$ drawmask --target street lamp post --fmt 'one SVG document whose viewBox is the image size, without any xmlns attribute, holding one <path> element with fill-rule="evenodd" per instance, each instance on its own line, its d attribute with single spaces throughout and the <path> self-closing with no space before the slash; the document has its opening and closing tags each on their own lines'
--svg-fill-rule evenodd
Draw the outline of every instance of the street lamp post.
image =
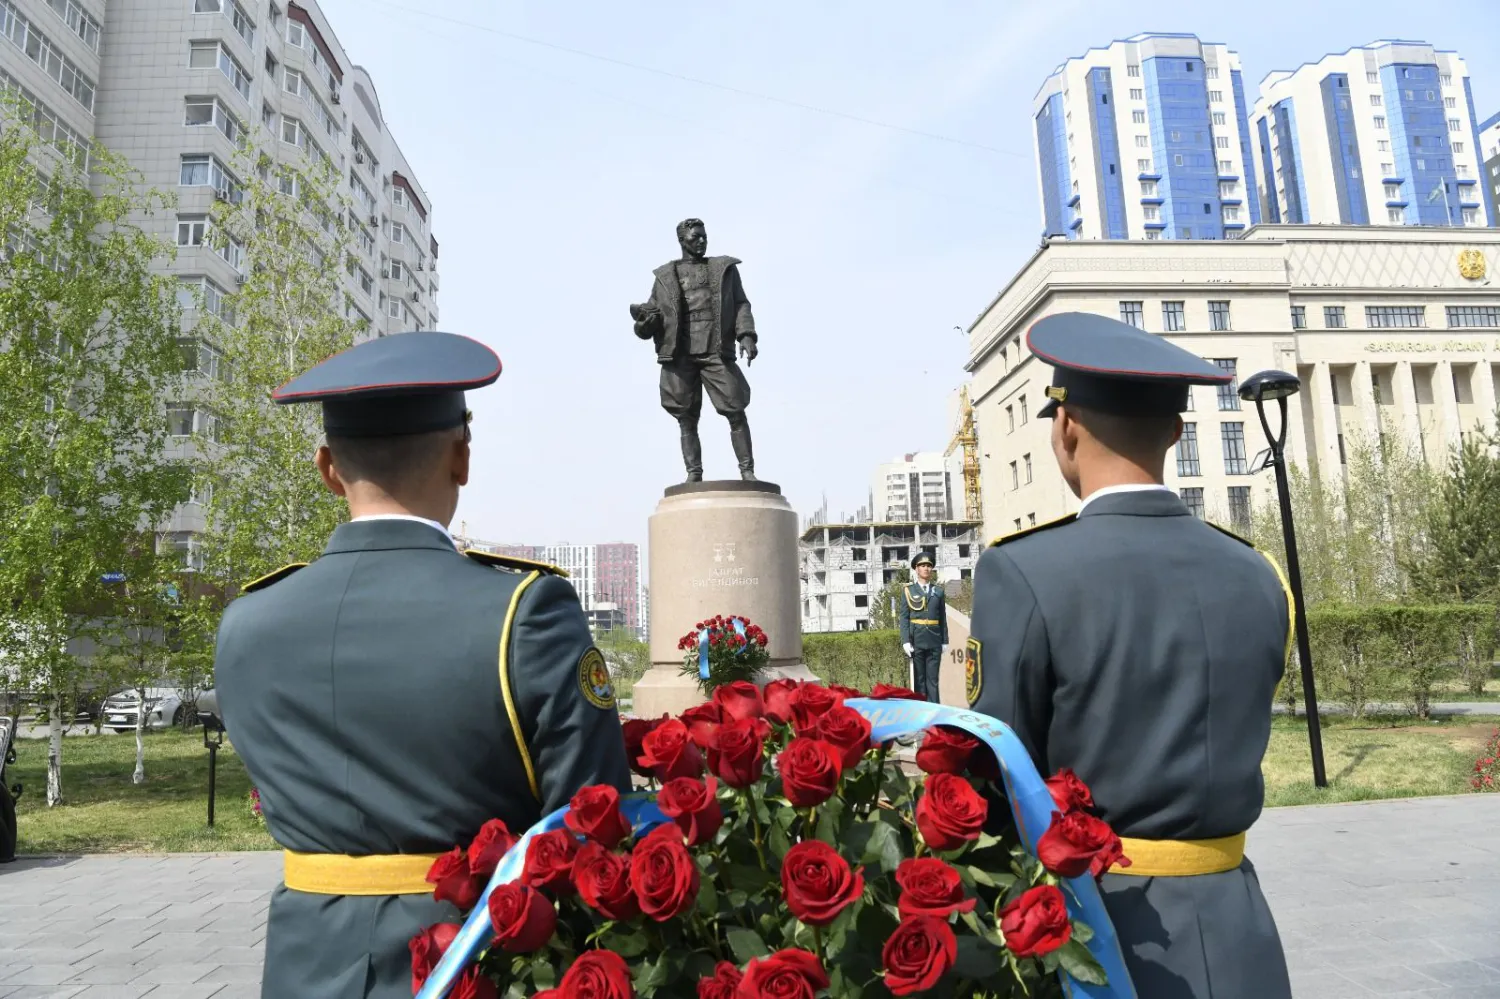
<svg viewBox="0 0 1500 999">
<path fill-rule="evenodd" d="M 1284 454 L 1284 447 L 1287 430 L 1288 398 L 1300 391 L 1300 381 L 1295 375 L 1277 370 L 1268 370 L 1257 373 L 1244 381 L 1238 391 L 1241 399 L 1255 403 L 1263 430 L 1271 448 L 1270 464 L 1274 467 L 1283 530 L 1288 572 L 1307 719 L 1309 740 L 1315 786 L 1323 789 L 1327 784 L 1318 710 L 1289 485 Z M 1281 420 L 1278 433 L 1272 434 L 1265 407 L 1266 400 L 1277 400 Z"/>
<path fill-rule="evenodd" d="M 199 712 L 198 717 L 203 727 L 203 737 L 205 746 L 209 753 L 209 770 L 207 816 L 208 827 L 214 827 L 215 815 L 217 752 L 223 741 L 224 731 L 222 723 L 213 713 Z"/>
</svg>

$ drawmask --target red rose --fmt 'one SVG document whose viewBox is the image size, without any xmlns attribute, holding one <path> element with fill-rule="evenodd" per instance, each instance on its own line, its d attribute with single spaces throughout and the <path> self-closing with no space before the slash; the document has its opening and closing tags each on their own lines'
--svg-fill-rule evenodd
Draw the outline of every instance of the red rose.
<svg viewBox="0 0 1500 999">
<path fill-rule="evenodd" d="M 642 763 L 650 768 L 658 780 L 665 781 L 677 777 L 697 777 L 703 772 L 703 760 L 699 750 L 690 737 L 687 726 L 680 719 L 668 719 L 646 736 L 644 741 Z"/>
<path fill-rule="evenodd" d="M 796 736 L 777 757 L 776 764 L 783 781 L 784 792 L 794 807 L 805 808 L 814 807 L 828 800 L 835 793 L 842 773 L 841 754 L 830 744 L 816 739 Z"/>
<path fill-rule="evenodd" d="M 926 701 L 926 697 L 909 689 L 881 683 L 877 683 L 867 698 L 877 700 L 904 699 L 922 701 Z"/>
<path fill-rule="evenodd" d="M 978 838 L 988 813 L 988 804 L 974 789 L 966 779 L 950 774 L 935 774 L 927 778 L 923 794 L 915 810 L 916 823 L 928 847 L 937 851 L 950 851 Z"/>
<path fill-rule="evenodd" d="M 724 720 L 742 720 L 762 717 L 766 710 L 761 692 L 754 684 L 746 681 L 735 681 L 716 688 L 713 693 L 713 703 L 719 707 Z"/>
<path fill-rule="evenodd" d="M 886 942 L 882 952 L 882 963 L 886 973 L 884 980 L 885 986 L 893 995 L 902 996 L 931 989 L 937 984 L 953 965 L 957 956 L 957 940 L 946 920 L 928 916 L 916 916 L 904 919 L 893 934 Z"/>
<path fill-rule="evenodd" d="M 563 976 L 557 990 L 561 999 L 631 999 L 634 995 L 630 970 L 624 959 L 614 952 L 605 950 L 589 950 L 577 957 Z"/>
<path fill-rule="evenodd" d="M 831 683 L 826 686 L 832 691 L 845 699 L 858 699 L 864 696 L 862 692 L 854 688 Z"/>
<path fill-rule="evenodd" d="M 549 890 L 559 895 L 573 892 L 572 874 L 573 866 L 578 850 L 578 841 L 568 830 L 554 830 L 533 836 L 528 845 L 520 881 L 529 887 Z"/>
<path fill-rule="evenodd" d="M 731 788 L 744 789 L 758 782 L 762 776 L 764 764 L 764 737 L 759 728 L 765 722 L 746 720 L 725 723 L 719 726 L 709 751 L 709 765 L 718 778 Z"/>
<path fill-rule="evenodd" d="M 1065 814 L 1073 809 L 1092 809 L 1094 805 L 1090 789 L 1074 772 L 1071 768 L 1064 768 L 1046 780 L 1046 785 L 1059 811 Z"/>
<path fill-rule="evenodd" d="M 483 974 L 476 965 L 466 970 L 455 985 L 449 999 L 498 999 L 498 989 L 488 977 Z"/>
<path fill-rule="evenodd" d="M 442 956 L 456 937 L 461 928 L 458 924 L 440 923 L 425 929 L 413 937 L 409 942 L 412 970 L 412 983 L 413 995 L 418 993 Z"/>
<path fill-rule="evenodd" d="M 807 735 L 811 733 L 822 716 L 835 706 L 843 703 L 842 696 L 820 684 L 804 683 L 791 695 L 790 702 L 793 726 L 798 735 Z"/>
<path fill-rule="evenodd" d="M 848 862 L 826 843 L 816 840 L 805 840 L 791 847 L 783 860 L 781 879 L 787 907 L 791 914 L 803 923 L 814 926 L 827 926 L 847 907 L 860 899 L 864 890 L 862 871 L 852 871 Z"/>
<path fill-rule="evenodd" d="M 659 719 L 631 719 L 624 722 L 622 728 L 627 755 L 632 771 L 642 776 L 651 776 L 650 770 L 639 762 L 643 752 L 644 737 L 670 716 L 665 714 Z"/>
<path fill-rule="evenodd" d="M 717 704 L 705 703 L 690 708 L 679 717 L 687 728 L 689 737 L 693 744 L 701 750 L 707 749 L 711 743 L 713 733 L 724 719 L 720 708 Z"/>
<path fill-rule="evenodd" d="M 734 999 L 736 991 L 743 977 L 737 968 L 728 962 L 721 961 L 716 965 L 713 978 L 702 978 L 697 985 L 697 999 Z"/>
<path fill-rule="evenodd" d="M 1041 885 L 1029 890 L 1000 911 L 1000 927 L 1007 947 L 1019 958 L 1040 956 L 1057 949 L 1069 941 L 1072 933 L 1064 896 L 1058 888 L 1052 885 Z"/>
<path fill-rule="evenodd" d="M 1064 814 L 1053 811 L 1051 825 L 1038 841 L 1036 853 L 1039 860 L 1049 871 L 1063 878 L 1073 878 L 1091 870 L 1095 877 L 1099 877 L 1115 864 L 1128 867 L 1130 863 L 1124 856 L 1121 842 L 1108 823 L 1083 811 L 1074 810 Z"/>
<path fill-rule="evenodd" d="M 470 845 L 467 853 L 471 872 L 487 880 L 492 875 L 503 857 L 517 841 L 517 837 L 512 835 L 503 821 L 498 818 L 486 822 Z"/>
<path fill-rule="evenodd" d="M 637 844 L 632 854 L 630 878 L 642 913 L 659 922 L 665 922 L 688 911 L 696 903 L 700 885 L 699 867 L 672 826 L 662 826 Z"/>
<path fill-rule="evenodd" d="M 922 744 L 916 754 L 915 762 L 920 769 L 929 774 L 963 774 L 967 768 L 972 755 L 979 745 L 978 739 L 958 729 L 942 726 L 927 729 Z"/>
<path fill-rule="evenodd" d="M 543 947 L 551 938 L 556 928 L 557 914 L 551 902 L 538 891 L 517 882 L 511 882 L 496 886 L 489 896 L 487 905 L 497 944 L 504 950 L 511 953 L 531 953 Z"/>
<path fill-rule="evenodd" d="M 430 867 L 426 880 L 435 886 L 433 897 L 439 901 L 447 901 L 466 912 L 475 906 L 485 886 L 485 879 L 474 875 L 470 869 L 468 858 L 462 850 L 456 847 L 437 859 Z"/>
<path fill-rule="evenodd" d="M 895 871 L 895 879 L 902 892 L 898 900 L 898 909 L 901 917 L 928 916 L 945 919 L 954 912 L 972 912 L 976 905 L 976 899 L 965 897 L 962 880 L 957 870 L 937 858 L 926 857 L 904 860 Z"/>
<path fill-rule="evenodd" d="M 593 841 L 581 845 L 574 863 L 573 882 L 582 901 L 608 919 L 623 921 L 635 918 L 639 913 L 639 905 L 633 889 L 629 856 L 612 853 Z"/>
<path fill-rule="evenodd" d="M 737 999 L 813 999 L 818 991 L 829 987 L 830 980 L 816 955 L 804 951 L 783 950 L 764 958 L 752 959 L 747 966 L 737 992 Z"/>
<path fill-rule="evenodd" d="M 871 746 L 871 723 L 857 711 L 841 703 L 824 714 L 817 724 L 814 735 L 833 746 L 840 752 L 843 769 L 848 770 L 855 768 Z"/>
<path fill-rule="evenodd" d="M 799 685 L 797 681 L 786 679 L 778 679 L 766 684 L 763 690 L 763 701 L 765 708 L 766 717 L 776 724 L 788 724 L 792 719 L 791 698 Z"/>
<path fill-rule="evenodd" d="M 608 849 L 613 848 L 630 834 L 630 827 L 619 807 L 619 793 L 615 787 L 607 785 L 594 785 L 580 790 L 571 798 L 569 811 L 563 816 L 566 827 L 575 833 L 598 843 Z"/>
<path fill-rule="evenodd" d="M 661 811 L 675 822 L 689 846 L 697 846 L 711 841 L 723 823 L 722 811 L 716 797 L 717 783 L 711 775 L 706 781 L 693 778 L 678 778 L 667 782 L 658 795 L 657 804 Z"/>
</svg>

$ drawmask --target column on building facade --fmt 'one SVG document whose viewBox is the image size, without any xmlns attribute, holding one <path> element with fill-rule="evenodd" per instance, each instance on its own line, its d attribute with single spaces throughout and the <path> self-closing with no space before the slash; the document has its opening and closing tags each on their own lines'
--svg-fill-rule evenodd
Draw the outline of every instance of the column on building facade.
<svg viewBox="0 0 1500 999">
<path fill-rule="evenodd" d="M 1454 382 L 1454 376 L 1451 361 L 1445 358 L 1438 361 L 1434 378 L 1436 383 L 1433 387 L 1435 402 L 1441 415 L 1442 425 L 1441 431 L 1444 447 L 1457 446 L 1461 439 L 1460 433 L 1462 428 Z"/>
<path fill-rule="evenodd" d="M 1312 394 L 1320 475 L 1325 481 L 1335 481 L 1343 474 L 1338 447 L 1339 424 L 1333 394 L 1329 363 L 1320 361 L 1315 363 Z"/>
<path fill-rule="evenodd" d="M 1374 393 L 1372 372 L 1370 362 L 1362 360 L 1356 363 L 1353 378 L 1353 390 L 1360 417 L 1362 433 L 1373 443 L 1377 443 L 1383 429 L 1380 424 L 1379 408 Z"/>
<path fill-rule="evenodd" d="M 1285 434 L 1284 456 L 1289 465 L 1301 464 L 1305 467 L 1308 460 L 1308 438 L 1303 419 L 1303 410 L 1299 399 L 1293 397 L 1288 400 L 1287 423 Z M 1297 373 L 1298 367 L 1295 345 L 1285 345 L 1277 348 L 1275 366 L 1284 372 Z M 1273 433 L 1278 429 L 1278 414 L 1274 406 L 1268 406 L 1268 417 Z"/>
<path fill-rule="evenodd" d="M 1476 364 L 1474 398 L 1479 408 L 1483 427 L 1486 432 L 1492 434 L 1496 431 L 1496 411 L 1497 403 L 1492 362 L 1481 360 Z"/>
<path fill-rule="evenodd" d="M 1421 437 L 1421 422 L 1416 399 L 1413 368 L 1410 361 L 1400 360 L 1396 364 L 1393 376 L 1393 387 L 1399 413 L 1399 430 L 1407 447 L 1417 448 Z"/>
</svg>

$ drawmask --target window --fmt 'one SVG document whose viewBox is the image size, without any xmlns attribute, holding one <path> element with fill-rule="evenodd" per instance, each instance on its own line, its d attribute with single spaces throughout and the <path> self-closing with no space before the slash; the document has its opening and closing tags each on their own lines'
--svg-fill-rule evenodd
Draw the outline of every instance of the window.
<svg viewBox="0 0 1500 999">
<path fill-rule="evenodd" d="M 1159 206 L 1153 205 L 1146 205 L 1142 207 L 1143 219 L 1149 222 L 1160 221 L 1160 210 Z"/>
<path fill-rule="evenodd" d="M 867 572 L 855 572 L 853 575 L 853 583 L 856 585 L 867 585 Z"/>
<path fill-rule="evenodd" d="M 1144 100 L 1143 88 L 1132 88 L 1129 92 L 1130 99 L 1135 100 Z"/>
<path fill-rule="evenodd" d="M 403 208 L 407 207 L 407 200 L 404 188 L 395 185 L 392 189 L 392 201 L 395 206 Z"/>
<path fill-rule="evenodd" d="M 250 76 L 220 42 L 193 42 L 190 46 L 190 68 L 204 69 L 217 67 L 247 101 L 250 94 Z"/>
<path fill-rule="evenodd" d="M 197 536 L 191 532 L 168 532 L 158 535 L 158 552 L 174 552 L 180 554 L 185 571 L 197 571 L 203 569 L 204 559 L 202 551 L 198 545 Z"/>
<path fill-rule="evenodd" d="M 1222 92 L 1217 90 L 1210 90 L 1208 93 L 1208 98 L 1211 103 L 1223 102 Z"/>
<path fill-rule="evenodd" d="M 1185 331 L 1185 303 L 1181 301 L 1164 301 L 1162 304 L 1163 328 L 1165 332 L 1180 332 Z"/>
<path fill-rule="evenodd" d="M 1478 209 L 1472 208 L 1462 208 L 1462 224 L 1468 226 L 1477 225 L 1479 220 L 1478 217 Z"/>
<path fill-rule="evenodd" d="M 1397 200 L 1401 198 L 1401 184 L 1386 183 L 1384 186 L 1385 196 L 1388 200 Z"/>
<path fill-rule="evenodd" d="M 1371 84 L 1377 84 L 1379 81 L 1379 77 L 1377 71 L 1367 71 L 1367 82 Z"/>
<path fill-rule="evenodd" d="M 1395 224 L 1400 224 L 1404 222 L 1404 213 L 1403 209 L 1391 206 L 1388 210 L 1388 222 Z"/>
<path fill-rule="evenodd" d="M 405 242 L 406 228 L 402 223 L 391 223 L 391 241 L 397 244 L 401 244 Z"/>
<path fill-rule="evenodd" d="M 1386 118 L 1383 116 L 1375 116 L 1374 121 L 1374 127 L 1378 130 L 1384 130 L 1386 127 Z"/>
<path fill-rule="evenodd" d="M 1023 394 L 1018 401 L 1022 426 L 1028 422 L 1028 408 L 1026 398 Z"/>
<path fill-rule="evenodd" d="M 1181 141 L 1182 133 L 1179 131 L 1174 130 L 1170 132 L 1170 141 L 1175 143 Z"/>
<path fill-rule="evenodd" d="M 235 313 L 226 292 L 211 281 L 202 277 L 184 277 L 179 279 L 178 303 L 185 310 L 196 310 L 201 305 L 204 311 L 212 313 L 227 323 L 233 324 L 235 320 Z"/>
<path fill-rule="evenodd" d="M 387 314 L 389 318 L 396 319 L 401 318 L 402 312 L 402 304 L 399 299 L 393 296 L 388 298 L 387 303 Z"/>
<path fill-rule="evenodd" d="M 1127 76 L 1130 77 L 1137 78 L 1141 76 L 1141 68 L 1139 64 L 1127 64 Z"/>
<path fill-rule="evenodd" d="M 1456 176 L 1460 178 L 1468 178 L 1470 175 L 1469 167 L 1465 164 L 1455 164 Z"/>
<path fill-rule="evenodd" d="M 1141 190 L 1141 196 L 1144 198 L 1153 198 L 1157 196 L 1158 187 L 1156 181 L 1147 180 L 1140 182 Z"/>
<path fill-rule="evenodd" d="M 167 416 L 170 435 L 174 437 L 189 437 L 195 434 L 205 434 L 211 440 L 217 441 L 219 420 L 207 411 L 193 408 L 189 403 L 176 402 L 167 404 Z"/>
<path fill-rule="evenodd" d="M 1229 138 L 1226 136 L 1216 136 L 1215 141 L 1216 147 L 1220 149 L 1229 149 Z"/>
<path fill-rule="evenodd" d="M 377 205 L 373 194 L 351 168 L 349 177 L 350 187 L 356 202 L 366 214 L 372 214 L 376 212 Z"/>
<path fill-rule="evenodd" d="M 1215 125 L 1222 126 L 1227 124 L 1227 116 L 1225 112 L 1219 112 L 1217 111 L 1212 113 L 1212 123 Z"/>
<path fill-rule="evenodd" d="M 1146 124 L 1146 112 L 1143 110 L 1136 110 L 1132 112 L 1132 122 L 1135 124 Z"/>
<path fill-rule="evenodd" d="M 1381 94 L 1371 94 L 1369 98 L 1371 106 L 1376 107 L 1381 107 L 1383 104 L 1383 99 Z"/>
<path fill-rule="evenodd" d="M 300 72 L 288 68 L 284 75 L 284 89 L 287 93 L 302 96 L 310 92 L 305 78 Z"/>
<path fill-rule="evenodd" d="M 100 27 L 98 21 L 72 0 L 47 0 L 49 5 L 65 22 L 74 33 L 91 49 L 97 53 L 99 47 Z"/>
<path fill-rule="evenodd" d="M 300 147 L 306 147 L 307 139 L 305 130 L 301 123 L 296 119 L 283 115 L 281 131 L 281 141 L 290 144 Z"/>
<path fill-rule="evenodd" d="M 1013 490 L 1018 489 L 1020 484 L 1019 473 L 1019 467 L 1018 462 L 1012 460 L 1009 465 L 1012 476 L 1012 486 Z"/>
<path fill-rule="evenodd" d="M 1240 211 L 1239 206 L 1227 205 L 1222 207 L 1222 217 L 1224 222 L 1238 222 L 1240 219 Z"/>
<path fill-rule="evenodd" d="M 1028 526 L 1035 526 L 1037 522 L 1035 513 L 1031 513 L 1027 515 L 1028 517 Z"/>
<path fill-rule="evenodd" d="M 958 547 L 958 557 L 965 560 L 971 556 L 971 544 L 960 544 Z"/>
<path fill-rule="evenodd" d="M 1210 328 L 1214 331 L 1227 331 L 1231 330 L 1230 315 L 1230 303 L 1226 301 L 1208 301 L 1210 320 Z"/>
<path fill-rule="evenodd" d="M 864 548 L 853 548 L 851 551 L 851 557 L 853 561 L 859 562 L 863 562 L 867 560 L 867 550 Z"/>
<path fill-rule="evenodd" d="M 1306 307 L 1301 305 L 1291 306 L 1291 316 L 1292 328 L 1298 330 L 1307 328 L 1306 313 Z"/>
<path fill-rule="evenodd" d="M 244 269 L 244 248 L 242 243 L 230 236 L 226 236 L 216 251 L 221 258 L 238 272 L 243 273 Z"/>
<path fill-rule="evenodd" d="M 1219 69 L 1215 66 L 1205 66 L 1205 79 L 1219 79 Z"/>
<path fill-rule="evenodd" d="M 1381 167 L 1382 175 L 1387 177 L 1392 176 L 1395 172 L 1394 164 L 1390 162 L 1382 162 Z"/>
<path fill-rule="evenodd" d="M 1385 139 L 1377 140 L 1377 150 L 1380 152 L 1390 152 L 1390 141 Z M 1386 171 L 1387 175 L 1390 171 Z"/>
<path fill-rule="evenodd" d="M 356 227 L 357 236 L 360 248 L 367 255 L 373 255 L 375 251 L 375 242 L 373 236 L 369 231 L 362 227 Z"/>
<path fill-rule="evenodd" d="M 233 203 L 238 203 L 242 197 L 242 189 L 238 182 L 216 157 L 205 155 L 191 155 L 181 157 L 179 185 L 187 187 L 200 186 L 211 186 Z"/>
<path fill-rule="evenodd" d="M 1185 505 L 1194 516 L 1200 519 L 1205 518 L 1204 497 L 1204 487 L 1189 487 L 1180 490 L 1180 495 Z"/>
<path fill-rule="evenodd" d="M 391 279 L 399 281 L 404 280 L 407 275 L 402 262 L 403 261 L 392 259 L 389 264 L 389 270 L 388 275 Z"/>
<path fill-rule="evenodd" d="M 1500 327 L 1500 306 L 1449 306 L 1446 310 L 1449 328 L 1493 328 Z"/>
<path fill-rule="evenodd" d="M 869 605 L 869 599 L 868 595 L 862 594 L 854 595 L 854 606 L 857 608 L 867 608 Z"/>
<path fill-rule="evenodd" d="M 1229 486 L 1228 491 L 1230 520 L 1234 527 L 1244 530 L 1251 526 L 1251 490 L 1249 486 Z"/>
<path fill-rule="evenodd" d="M 1033 471 L 1031 455 L 1028 453 L 1023 456 L 1025 475 L 1025 482 L 1029 484 L 1033 481 Z"/>
<path fill-rule="evenodd" d="M 192 338 L 178 339 L 178 344 L 182 354 L 183 368 L 184 373 L 195 373 L 211 378 L 218 378 L 222 356 L 217 349 L 200 339 Z"/>
<path fill-rule="evenodd" d="M 1465 147 L 1463 143 L 1458 141 L 1453 141 L 1451 144 L 1451 148 L 1454 153 L 1462 153 L 1465 151 Z"/>
<path fill-rule="evenodd" d="M 1234 169 L 1232 160 L 1224 159 L 1219 159 L 1218 164 L 1220 173 L 1232 173 Z"/>
<path fill-rule="evenodd" d="M 1142 159 L 1138 159 L 1138 172 L 1148 174 L 1152 172 L 1152 161 L 1148 158 L 1144 158 Z"/>
<path fill-rule="evenodd" d="M 1225 474 L 1238 475 L 1248 474 L 1244 434 L 1242 422 L 1225 422 L 1221 428 Z"/>
<path fill-rule="evenodd" d="M 179 216 L 177 227 L 177 246 L 182 247 L 194 247 L 203 246 L 208 223 L 204 216 Z"/>
<path fill-rule="evenodd" d="M 1157 229 L 1147 230 L 1145 234 L 1145 240 L 1160 240 L 1161 236 L 1161 231 Z"/>
<path fill-rule="evenodd" d="M 1012 406 L 1007 406 L 1006 410 L 1008 425 L 1008 432 L 1014 432 L 1015 426 L 1014 410 Z"/>
<path fill-rule="evenodd" d="M 374 293 L 374 284 L 372 276 L 363 266 L 357 267 L 357 275 L 360 286 L 362 290 L 365 294 L 370 295 Z"/>
<path fill-rule="evenodd" d="M 1455 133 L 1461 131 L 1461 123 L 1459 119 L 1454 118 L 1452 119 L 1448 119 L 1448 130 Z"/>
<path fill-rule="evenodd" d="M 1193 387 L 1188 385 L 1188 390 L 1185 411 L 1189 412 L 1194 411 L 1194 404 Z"/>
<path fill-rule="evenodd" d="M 233 27 L 250 46 L 254 44 L 255 26 L 238 0 L 195 0 L 194 13 L 223 13 L 230 17 Z"/>
<path fill-rule="evenodd" d="M 1452 74 L 1445 73 L 1440 75 L 1440 82 L 1443 87 L 1452 86 L 1453 84 Z"/>
<path fill-rule="evenodd" d="M 1143 314 L 1143 301 L 1121 301 L 1119 304 L 1121 321 L 1129 324 L 1139 329 L 1144 329 Z"/>
<path fill-rule="evenodd" d="M 17 11 L 13 4 L 6 0 L 0 3 L 0 34 L 4 34 L 9 40 L 87 110 L 92 112 L 95 98 L 95 84 L 72 60 L 66 57 L 38 27 Z"/>
<path fill-rule="evenodd" d="M 286 32 L 286 40 L 288 44 L 299 48 L 305 47 L 306 41 L 306 32 L 304 27 L 301 23 L 294 21 L 288 21 Z"/>
<path fill-rule="evenodd" d="M 1324 306 L 1324 315 L 1325 327 L 1330 329 L 1339 328 L 1346 328 L 1347 324 L 1344 306 Z"/>
<path fill-rule="evenodd" d="M 1019 518 L 1014 518 L 1014 526 L 1015 530 L 1019 531 L 1022 527 L 1022 520 Z"/>
<path fill-rule="evenodd" d="M 1366 306 L 1367 324 L 1370 328 L 1412 328 L 1425 326 L 1425 306 Z"/>
<path fill-rule="evenodd" d="M 1220 411 L 1238 411 L 1240 407 L 1237 379 L 1237 360 L 1232 358 L 1227 359 L 1221 358 L 1213 361 L 1221 371 L 1231 376 L 1230 381 L 1217 387 L 1218 407 Z"/>
<path fill-rule="evenodd" d="M 241 145 L 244 137 L 244 128 L 222 103 L 213 97 L 187 97 L 185 103 L 185 127 L 213 126 L 219 129 L 229 140 L 237 145 Z"/>
<path fill-rule="evenodd" d="M 1149 137 L 1146 135 L 1137 134 L 1134 139 L 1136 148 L 1148 148 L 1150 144 L 1149 141 Z"/>
<path fill-rule="evenodd" d="M 1183 423 L 1183 431 L 1176 448 L 1177 466 L 1177 472 L 1179 476 L 1201 476 L 1201 471 L 1195 423 Z"/>
<path fill-rule="evenodd" d="M 1457 109 L 1457 102 L 1456 97 L 1448 96 L 1444 98 L 1445 108 L 1452 109 Z"/>
</svg>

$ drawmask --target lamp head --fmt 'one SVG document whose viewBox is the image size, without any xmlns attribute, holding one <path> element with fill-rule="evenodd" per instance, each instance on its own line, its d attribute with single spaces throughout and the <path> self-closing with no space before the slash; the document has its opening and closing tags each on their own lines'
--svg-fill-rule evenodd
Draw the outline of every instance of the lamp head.
<svg viewBox="0 0 1500 999">
<path fill-rule="evenodd" d="M 1243 401 L 1259 402 L 1287 398 L 1297 393 L 1301 386 L 1300 379 L 1295 375 L 1282 371 L 1273 369 L 1259 372 L 1244 380 L 1237 392 Z"/>
</svg>

